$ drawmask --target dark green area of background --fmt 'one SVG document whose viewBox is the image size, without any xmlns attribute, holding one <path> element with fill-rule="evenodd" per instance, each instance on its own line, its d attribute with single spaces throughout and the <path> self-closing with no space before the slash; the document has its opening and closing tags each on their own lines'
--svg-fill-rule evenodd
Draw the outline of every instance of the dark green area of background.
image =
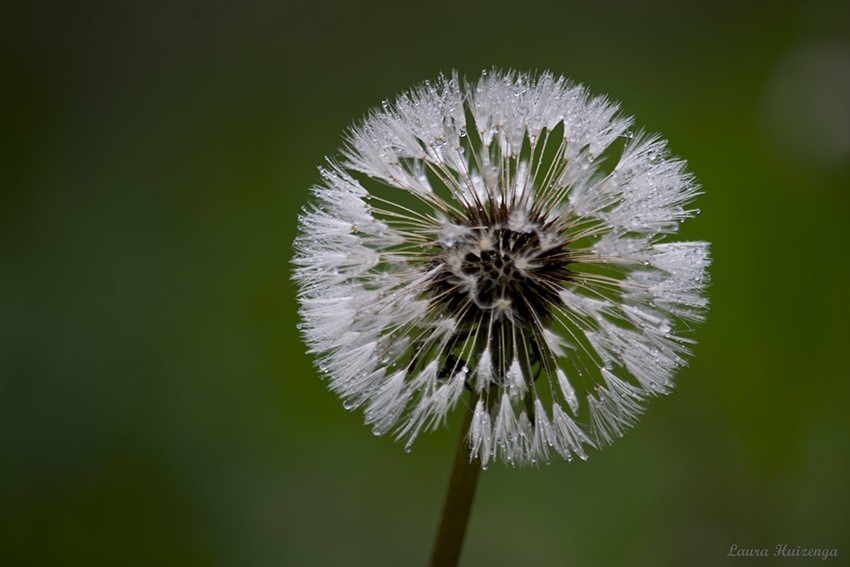
<svg viewBox="0 0 850 567">
<path fill-rule="evenodd" d="M 0 175 L 0 562 L 4 565 L 423 565 L 428 554 L 458 425 L 421 437 L 409 455 L 389 439 L 373 437 L 358 413 L 348 413 L 320 381 L 296 334 L 296 308 L 288 261 L 297 218 L 324 155 L 333 154 L 348 123 L 405 88 L 453 69 L 474 77 L 483 68 L 552 69 L 620 101 L 641 127 L 662 133 L 704 185 L 701 216 L 685 224 L 684 237 L 712 241 L 712 307 L 691 366 L 680 373 L 675 395 L 655 401 L 633 432 L 583 463 L 558 462 L 534 470 L 495 466 L 483 474 L 464 557 L 466 565 L 620 565 L 817 564 L 814 559 L 727 559 L 730 546 L 837 548 L 842 555 L 823 564 L 845 564 L 850 554 L 850 369 L 847 362 L 850 198 L 849 99 L 850 4 L 843 1 L 757 2 L 472 2 L 360 3 L 337 0 L 306 3 L 28 2 L 2 9 L 0 51 L 2 66 Z"/>
</svg>

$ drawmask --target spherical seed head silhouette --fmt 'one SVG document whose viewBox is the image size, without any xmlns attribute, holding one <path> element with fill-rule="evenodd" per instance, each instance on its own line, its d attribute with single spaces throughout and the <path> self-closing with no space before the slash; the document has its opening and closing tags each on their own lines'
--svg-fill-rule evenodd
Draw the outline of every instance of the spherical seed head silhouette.
<svg viewBox="0 0 850 567">
<path fill-rule="evenodd" d="M 671 156 L 660 138 L 631 132 L 632 118 L 620 114 L 616 105 L 548 72 L 537 76 L 491 70 L 470 84 L 453 75 L 420 85 L 374 111 L 348 132 L 341 155 L 320 169 L 322 182 L 313 188 L 314 203 L 301 214 L 294 261 L 304 340 L 346 408 L 362 408 L 376 435 L 391 432 L 409 448 L 421 431 L 442 424 L 465 390 L 471 392 L 473 417 L 468 438 L 471 458 L 479 458 L 484 466 L 497 457 L 514 464 L 548 461 L 551 455 L 586 458 L 586 448 L 608 444 L 636 421 L 648 398 L 671 391 L 675 371 L 685 364 L 692 341 L 684 335 L 704 317 L 708 243 L 667 240 L 697 210 L 687 207 L 700 190 L 682 161 Z"/>
</svg>

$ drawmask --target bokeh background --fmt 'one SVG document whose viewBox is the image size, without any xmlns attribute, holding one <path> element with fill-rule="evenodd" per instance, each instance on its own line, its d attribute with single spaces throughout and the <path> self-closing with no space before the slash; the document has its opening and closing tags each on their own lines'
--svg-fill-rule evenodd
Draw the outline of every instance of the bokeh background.
<svg viewBox="0 0 850 567">
<path fill-rule="evenodd" d="M 409 455 L 389 439 L 375 437 L 325 389 L 298 339 L 289 261 L 297 217 L 325 155 L 334 154 L 345 126 L 382 100 L 442 71 L 476 76 L 482 68 L 553 69 L 612 97 L 646 129 L 661 132 L 704 185 L 700 216 L 684 225 L 684 236 L 713 242 L 712 307 L 690 367 L 680 373 L 675 395 L 654 401 L 642 421 L 620 441 L 584 461 L 523 470 L 494 465 L 482 476 L 463 560 L 464 565 L 714 565 L 757 561 L 725 557 L 731 546 L 837 548 L 841 555 L 825 564 L 846 564 L 850 553 L 850 368 L 847 363 L 850 263 L 850 3 L 840 0 L 758 2 L 653 0 L 606 3 L 545 0 L 469 2 L 315 2 L 25 2 L 3 7 L 0 58 L 2 62 L 0 188 L 0 559 L 2 565 L 423 565 L 428 557 L 459 424 L 422 437 Z M 761 564 L 811 563 L 818 559 L 768 559 Z"/>
</svg>

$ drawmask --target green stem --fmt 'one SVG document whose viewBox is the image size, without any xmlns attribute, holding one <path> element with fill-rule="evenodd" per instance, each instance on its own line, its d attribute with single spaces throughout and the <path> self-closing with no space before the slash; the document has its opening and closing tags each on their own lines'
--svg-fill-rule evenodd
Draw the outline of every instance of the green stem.
<svg viewBox="0 0 850 567">
<path fill-rule="evenodd" d="M 481 468 L 479 459 L 470 459 L 467 438 L 474 411 L 472 406 L 467 409 L 457 447 L 453 468 L 449 482 L 440 522 L 432 551 L 430 567 L 456 567 L 458 563 L 470 514 L 479 473 Z"/>
</svg>

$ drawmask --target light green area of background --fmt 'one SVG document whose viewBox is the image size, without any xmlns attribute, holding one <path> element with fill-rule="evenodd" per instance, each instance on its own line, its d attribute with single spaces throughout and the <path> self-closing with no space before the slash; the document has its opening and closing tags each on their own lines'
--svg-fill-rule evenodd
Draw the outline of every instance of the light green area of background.
<svg viewBox="0 0 850 567">
<path fill-rule="evenodd" d="M 423 565 L 429 550 L 459 425 L 420 438 L 410 455 L 389 439 L 373 437 L 358 413 L 347 413 L 319 379 L 296 334 L 296 308 L 288 263 L 298 214 L 324 155 L 334 153 L 344 127 L 381 101 L 443 70 L 474 76 L 483 68 L 552 69 L 620 101 L 641 127 L 662 133 L 704 185 L 700 217 L 685 224 L 684 237 L 712 241 L 712 307 L 690 367 L 680 373 L 675 394 L 655 401 L 633 431 L 584 463 L 556 463 L 533 470 L 493 466 L 482 477 L 463 561 L 465 565 L 713 565 L 757 561 L 726 558 L 730 546 L 837 548 L 841 555 L 824 565 L 845 564 L 850 552 L 850 369 L 847 362 L 850 229 L 850 4 L 843 1 L 757 2 L 473 2 L 361 3 L 336 0 L 307 3 L 33 2 L 4 10 L 0 48 L 3 73 L 0 169 L 0 563 L 7 565 Z M 773 559 L 760 564 L 811 564 L 814 560 Z"/>
</svg>

